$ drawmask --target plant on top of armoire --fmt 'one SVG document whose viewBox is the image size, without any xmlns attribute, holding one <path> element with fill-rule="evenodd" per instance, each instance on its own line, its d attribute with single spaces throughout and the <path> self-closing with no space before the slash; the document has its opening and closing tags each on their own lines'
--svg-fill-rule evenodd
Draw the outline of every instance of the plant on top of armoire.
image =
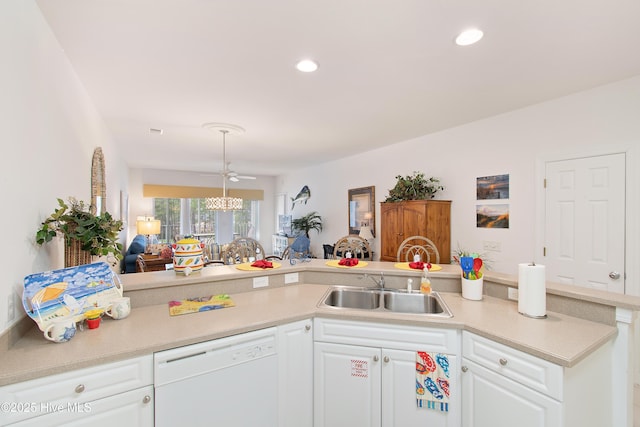
<svg viewBox="0 0 640 427">
<path fill-rule="evenodd" d="M 60 233 L 64 237 L 65 245 L 65 267 L 91 263 L 91 256 L 106 256 L 112 254 L 118 261 L 123 258 L 122 252 L 123 246 L 118 240 L 119 234 L 123 227 L 123 222 L 114 218 L 107 212 L 97 215 L 91 213 L 90 207 L 70 196 L 69 205 L 59 198 L 57 199 L 59 206 L 52 214 L 43 221 L 40 228 L 36 233 L 36 243 L 40 245 L 50 241 Z"/>
<path fill-rule="evenodd" d="M 412 175 L 403 176 L 399 175 L 396 176 L 397 182 L 393 189 L 389 190 L 389 194 L 384 202 L 397 202 L 411 200 L 426 200 L 433 199 L 438 191 L 445 190 L 441 184 L 439 179 L 434 177 L 426 178 L 423 172 L 414 171 Z"/>
</svg>

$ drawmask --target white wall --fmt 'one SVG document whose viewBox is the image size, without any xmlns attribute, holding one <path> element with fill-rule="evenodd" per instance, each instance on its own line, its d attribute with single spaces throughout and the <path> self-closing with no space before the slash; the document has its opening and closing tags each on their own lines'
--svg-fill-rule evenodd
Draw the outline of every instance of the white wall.
<svg viewBox="0 0 640 427">
<path fill-rule="evenodd" d="M 347 233 L 347 189 L 374 185 L 376 192 L 376 236 L 380 229 L 380 205 L 395 184 L 395 175 L 408 175 L 415 171 L 423 171 L 428 176 L 439 177 L 446 189 L 436 198 L 452 200 L 452 248 L 459 246 L 475 251 L 483 252 L 483 241 L 501 242 L 502 252 L 490 252 L 494 270 L 511 274 L 517 274 L 517 264 L 540 258 L 535 246 L 537 225 L 536 208 L 537 189 L 543 182 L 535 179 L 537 159 L 553 156 L 570 156 L 604 152 L 615 149 L 627 150 L 628 159 L 628 234 L 627 281 L 634 294 L 639 294 L 637 263 L 633 257 L 640 254 L 637 243 L 640 239 L 637 223 L 640 188 L 636 164 L 640 159 L 638 148 L 640 142 L 640 76 L 630 79 L 429 135 L 291 173 L 278 179 L 276 191 L 286 193 L 292 198 L 304 184 L 310 187 L 312 195 L 307 205 L 298 205 L 292 212 L 294 219 L 314 209 L 323 217 L 325 230 L 317 237 L 313 232 L 311 239 L 314 252 L 321 256 L 323 243 L 332 243 Z M 490 229 L 476 228 L 476 178 L 496 174 L 510 174 L 510 229 Z M 379 253 L 379 239 L 375 239 L 375 248 Z"/>
<path fill-rule="evenodd" d="M 126 189 L 128 171 L 125 163 L 113 145 L 109 133 L 33 0 L 3 0 L 0 4 L 0 50 L 3 64 L 0 68 L 0 126 L 2 130 L 2 142 L 0 199 L 5 202 L 2 211 L 3 243 L 0 247 L 3 277 L 0 287 L 0 334 L 24 314 L 21 301 L 24 277 L 31 273 L 64 267 L 62 245 L 53 242 L 42 247 L 35 244 L 35 234 L 41 223 L 57 206 L 56 198 L 66 199 L 70 196 L 90 202 L 91 161 L 94 148 L 101 146 L 105 157 L 107 188 L 107 210 L 119 218 L 119 194 L 121 189 Z"/>
</svg>

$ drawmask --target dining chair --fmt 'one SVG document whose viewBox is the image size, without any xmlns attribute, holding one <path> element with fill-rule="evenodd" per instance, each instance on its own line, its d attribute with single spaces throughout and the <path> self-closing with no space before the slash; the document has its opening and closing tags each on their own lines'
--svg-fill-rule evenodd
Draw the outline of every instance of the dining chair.
<svg viewBox="0 0 640 427">
<path fill-rule="evenodd" d="M 345 256 L 347 252 L 351 253 L 353 258 L 356 258 L 364 260 L 372 260 L 372 251 L 368 242 L 358 235 L 348 235 L 339 239 L 334 246 L 333 253 L 333 258 L 341 258 Z"/>
<path fill-rule="evenodd" d="M 257 260 L 266 259 L 265 252 L 261 244 L 257 240 L 246 237 L 240 237 L 242 238 L 237 238 L 227 245 L 227 246 L 221 254 L 221 258 L 224 263 L 228 265 L 237 264 Z"/>
<path fill-rule="evenodd" d="M 335 245 L 325 244 L 323 244 L 324 259 L 331 259 L 333 258 L 334 248 Z"/>
<path fill-rule="evenodd" d="M 137 272 L 145 272 L 146 270 L 146 262 L 141 254 L 139 254 L 136 259 L 137 267 Z"/>
<path fill-rule="evenodd" d="M 402 241 L 397 252 L 397 262 L 413 262 L 415 254 L 420 256 L 422 262 L 440 263 L 440 256 L 436 245 L 429 239 L 425 237 L 416 235 L 417 236 L 411 236 Z"/>
</svg>

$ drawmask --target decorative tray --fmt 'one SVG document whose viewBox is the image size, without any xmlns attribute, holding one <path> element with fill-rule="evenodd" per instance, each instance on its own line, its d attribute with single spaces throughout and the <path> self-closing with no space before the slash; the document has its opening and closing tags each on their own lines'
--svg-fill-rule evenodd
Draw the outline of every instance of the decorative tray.
<svg viewBox="0 0 640 427">
<path fill-rule="evenodd" d="M 33 274 L 25 277 L 24 281 L 23 304 L 26 314 L 36 322 L 40 329 L 44 331 L 52 319 L 58 317 L 74 316 L 77 322 L 83 320 L 87 311 L 92 310 L 106 310 L 114 300 L 121 297 L 123 293 L 123 289 L 118 277 L 104 261 L 90 264 Z"/>
</svg>

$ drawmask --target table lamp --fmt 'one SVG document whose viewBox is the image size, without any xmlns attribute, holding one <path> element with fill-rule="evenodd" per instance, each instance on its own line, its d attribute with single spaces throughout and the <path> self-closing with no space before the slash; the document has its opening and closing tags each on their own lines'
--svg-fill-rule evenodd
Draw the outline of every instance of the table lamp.
<svg viewBox="0 0 640 427">
<path fill-rule="evenodd" d="M 374 238 L 371 229 L 368 225 L 362 225 L 359 232 L 359 237 L 360 237 L 366 240 L 371 244 L 371 242 Z"/>
<path fill-rule="evenodd" d="M 146 235 L 147 241 L 147 245 L 145 249 L 146 254 L 150 253 L 150 235 L 155 235 L 160 234 L 161 230 L 161 220 L 156 220 L 152 217 L 144 217 L 146 218 L 137 221 L 137 234 Z"/>
</svg>

